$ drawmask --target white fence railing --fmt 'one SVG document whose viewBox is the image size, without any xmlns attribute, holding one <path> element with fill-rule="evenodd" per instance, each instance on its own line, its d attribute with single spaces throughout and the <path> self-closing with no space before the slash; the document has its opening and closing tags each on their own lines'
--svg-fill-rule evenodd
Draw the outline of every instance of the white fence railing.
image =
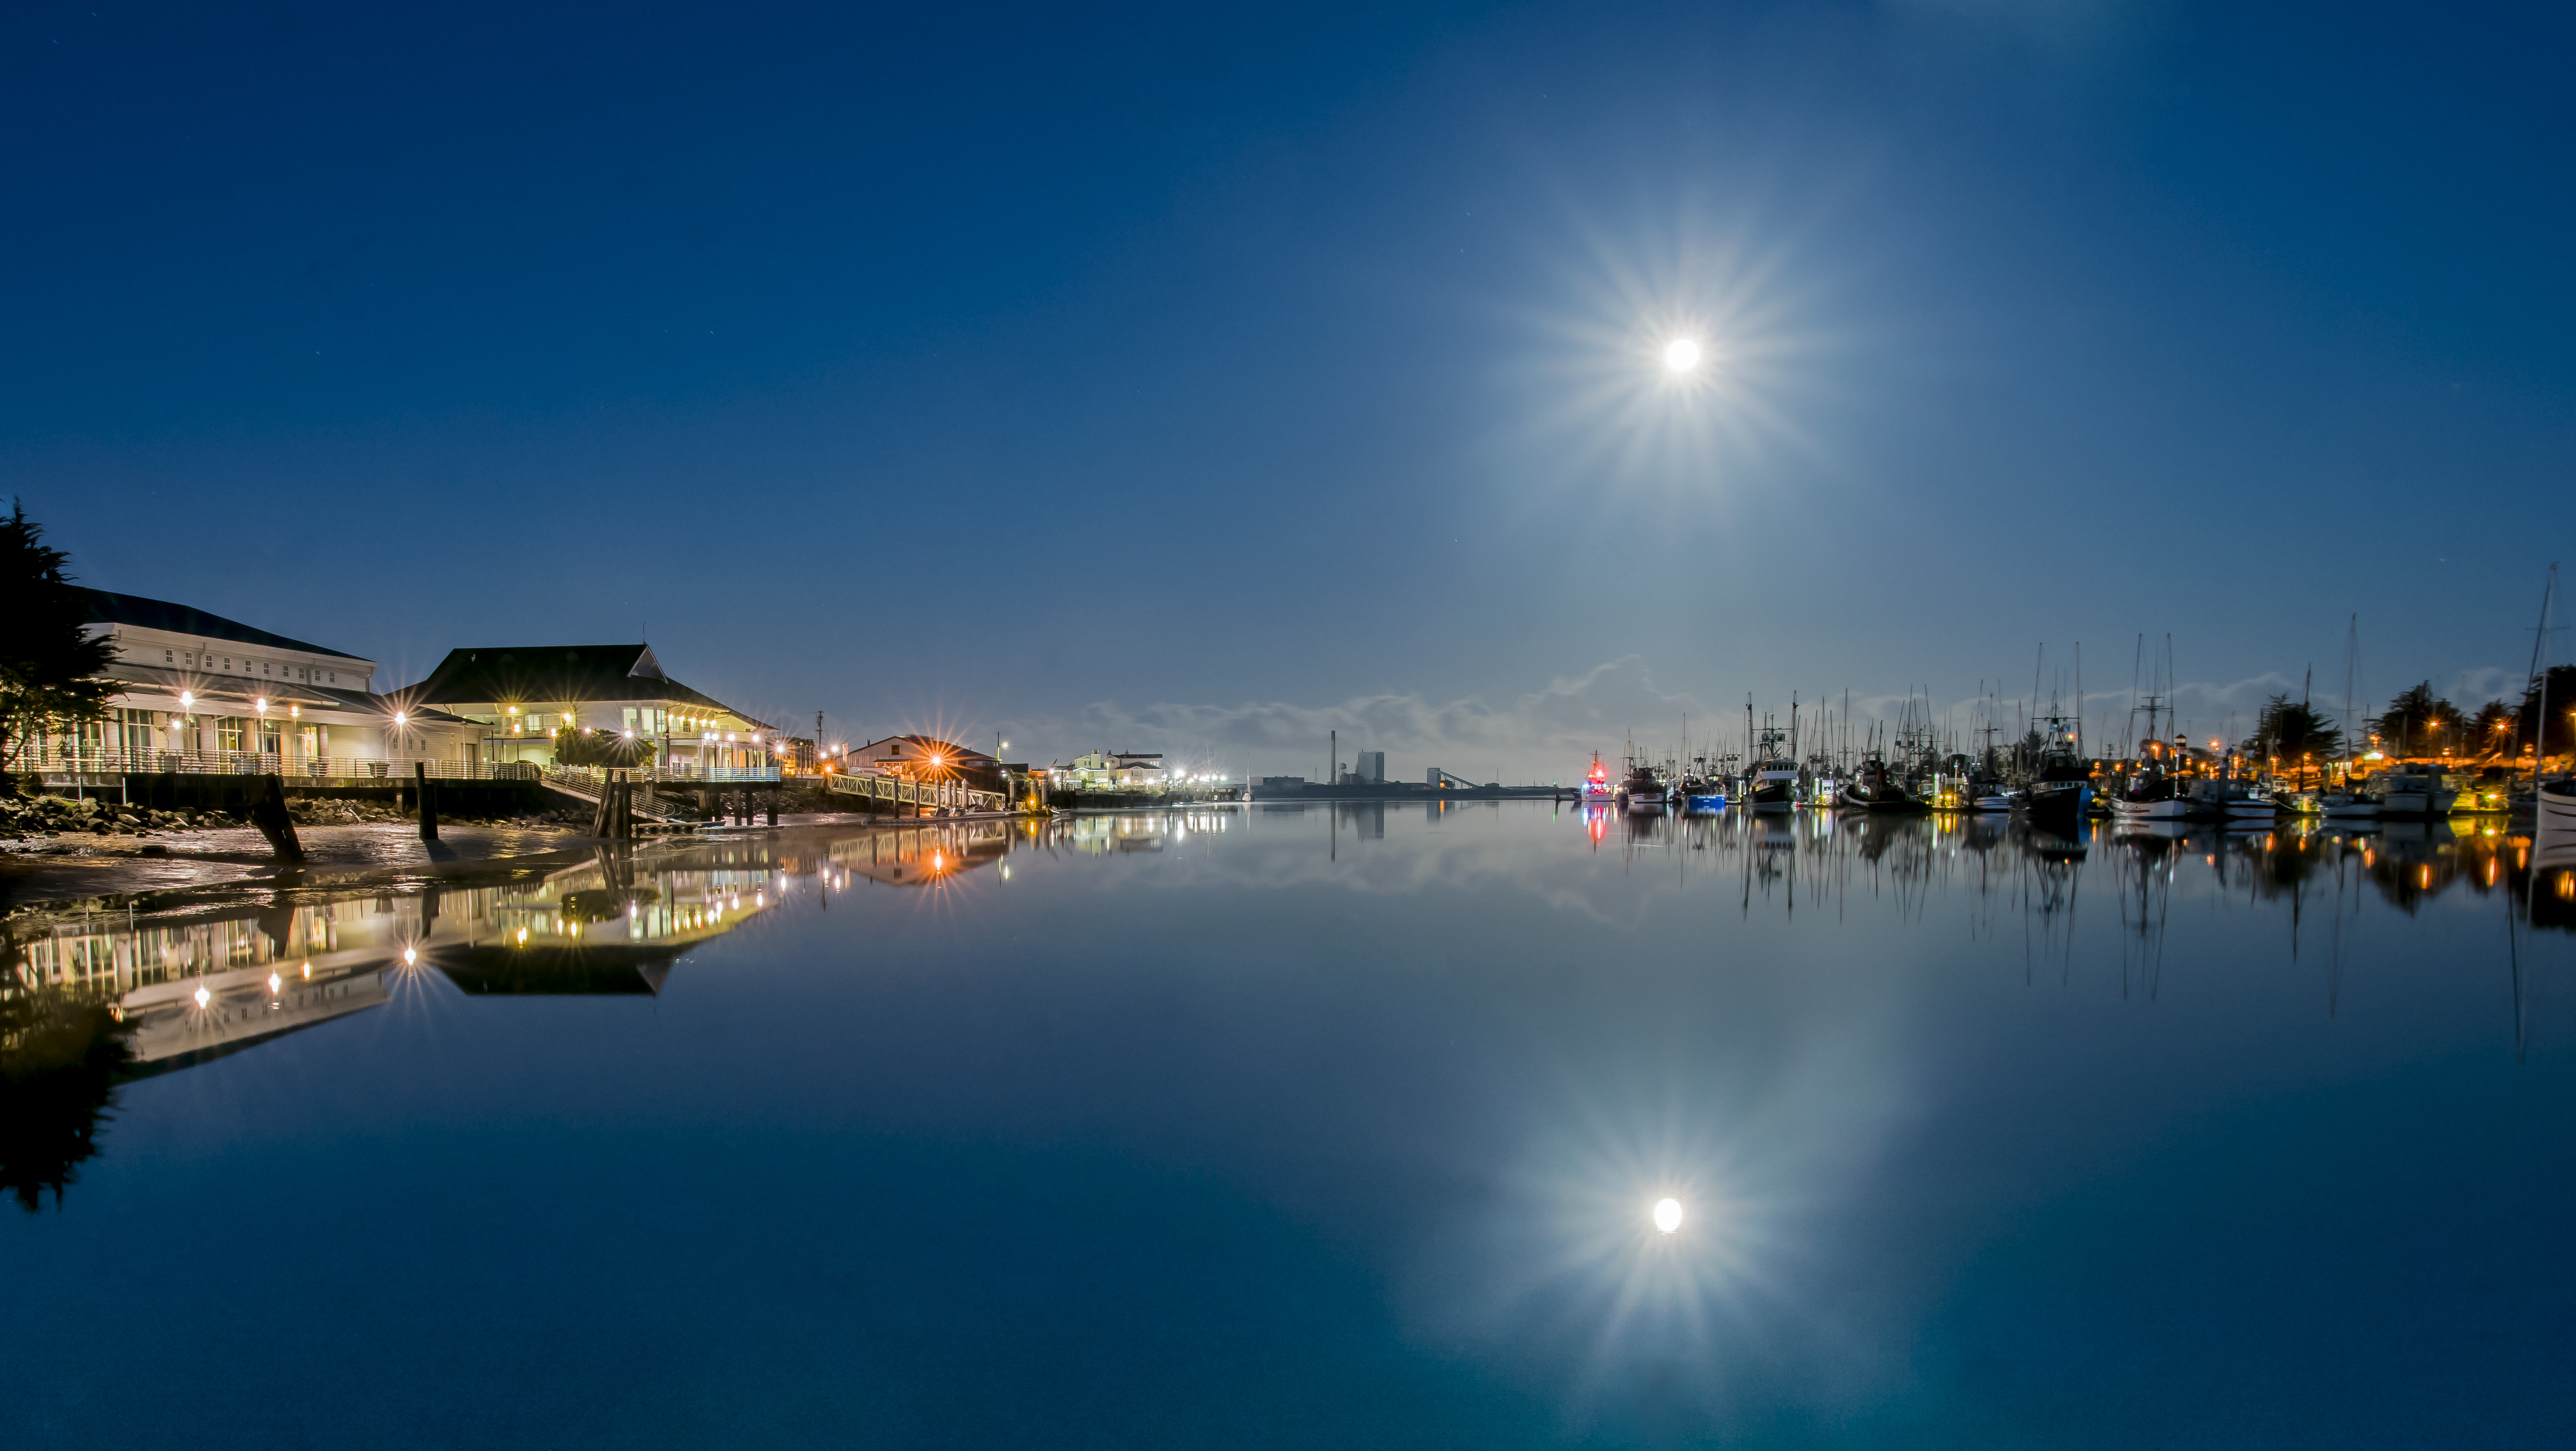
<svg viewBox="0 0 2576 1451">
<path fill-rule="evenodd" d="M 435 779 L 537 780 L 538 767 L 519 763 L 469 763 L 452 759 L 307 756 L 297 753 L 156 751 L 140 753 L 52 753 L 24 758 L 9 769 L 21 773 L 48 776 L 143 774 L 240 775 L 280 775 L 289 779 L 366 782 L 414 779 L 421 769 Z"/>
<path fill-rule="evenodd" d="M 896 806 L 909 805 L 918 809 L 1001 810 L 1009 804 L 1008 797 L 1000 793 L 971 788 L 959 782 L 920 782 L 888 776 L 835 774 L 823 778 L 828 792 Z"/>
<path fill-rule="evenodd" d="M 434 779 L 534 780 L 558 770 L 597 771 L 587 767 L 544 767 L 532 762 L 467 762 L 453 759 L 307 756 L 294 752 L 154 752 L 31 753 L 11 770 L 48 776 L 138 774 L 251 775 L 277 774 L 292 779 L 364 782 L 414 778 L 419 767 Z M 628 773 L 635 779 L 692 784 L 753 784 L 781 782 L 780 767 L 677 767 L 636 767 Z"/>
</svg>

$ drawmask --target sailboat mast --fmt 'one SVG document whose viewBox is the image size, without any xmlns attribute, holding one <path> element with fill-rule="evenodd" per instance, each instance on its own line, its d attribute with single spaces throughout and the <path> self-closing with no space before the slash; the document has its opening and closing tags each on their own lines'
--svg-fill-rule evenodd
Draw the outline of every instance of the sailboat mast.
<svg viewBox="0 0 2576 1451">
<path fill-rule="evenodd" d="M 2548 673 L 2546 643 L 2550 632 L 2549 624 L 2557 565 L 2553 561 L 2545 585 L 2539 624 L 2535 634 L 2533 673 L 2538 679 L 2538 711 L 2535 722 L 2534 765 L 2533 781 L 2536 789 L 2542 773 L 2542 763 L 2545 752 L 2548 699 Z"/>
</svg>

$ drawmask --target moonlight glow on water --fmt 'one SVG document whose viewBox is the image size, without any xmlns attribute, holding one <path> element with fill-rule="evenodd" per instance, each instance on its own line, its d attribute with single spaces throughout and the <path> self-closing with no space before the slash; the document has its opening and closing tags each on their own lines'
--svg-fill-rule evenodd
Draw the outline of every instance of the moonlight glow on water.
<svg viewBox="0 0 2576 1451">
<path fill-rule="evenodd" d="M 0 1403 L 0 1442 L 38 1447 L 281 1439 L 306 1425 L 367 1445 L 905 1441 L 941 1445 L 1298 1443 L 1941 1445 L 2181 1444 L 2294 1425 L 2315 1445 L 2396 1445 L 2429 1423 L 2470 1444 L 2563 1444 L 2576 1429 L 2563 1208 L 2576 1193 L 2576 1032 L 2560 869 L 2503 828 L 2034 839 L 1997 822 L 1790 815 L 1675 821 L 1549 807 L 1365 804 L 797 832 L 655 847 L 492 885 L 247 898 L 165 918 L 73 917 L 21 941 L 21 979 L 113 969 L 138 1066 L 104 1120 L 55 1121 L 71 1098 L 12 1099 L 9 1176 L 46 1206 L 0 1231 L 0 1269 L 48 1343 L 367 1344 L 370 1373 L 276 1385 L 218 1357 L 167 1357 L 145 1395 L 115 1358 L 62 1355 Z M 207 1256 L 203 1235 L 276 1236 L 292 1252 Z M 46 1169 L 33 1150 L 95 1133 L 95 1154 Z"/>
</svg>

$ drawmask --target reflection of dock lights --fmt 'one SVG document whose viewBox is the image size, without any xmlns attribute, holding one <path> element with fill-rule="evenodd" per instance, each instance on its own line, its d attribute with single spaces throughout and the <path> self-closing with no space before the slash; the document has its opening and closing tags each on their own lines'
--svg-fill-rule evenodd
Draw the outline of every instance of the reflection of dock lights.
<svg viewBox="0 0 2576 1451">
<path fill-rule="evenodd" d="M 211 999 L 210 991 L 201 985 L 193 995 L 197 1007 L 202 1010 L 208 1007 Z"/>
<path fill-rule="evenodd" d="M 1652 1222 L 1658 1231 L 1667 1235 L 1677 1232 L 1684 1219 L 1684 1208 L 1678 1199 L 1667 1197 L 1657 1201 L 1652 1210 Z"/>
<path fill-rule="evenodd" d="M 282 988 L 282 977 L 274 971 L 269 976 L 267 981 L 270 992 L 274 995 L 280 992 Z"/>
<path fill-rule="evenodd" d="M 417 951 L 410 947 L 406 947 L 401 956 L 406 967 L 417 966 Z"/>
</svg>

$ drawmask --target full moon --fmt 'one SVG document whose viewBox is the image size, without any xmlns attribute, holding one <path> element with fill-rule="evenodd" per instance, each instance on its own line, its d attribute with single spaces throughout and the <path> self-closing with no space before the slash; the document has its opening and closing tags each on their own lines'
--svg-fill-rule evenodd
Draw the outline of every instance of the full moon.
<svg viewBox="0 0 2576 1451">
<path fill-rule="evenodd" d="M 1668 1235 L 1677 1231 L 1683 1221 L 1684 1211 L 1682 1204 L 1676 1199 L 1668 1197 L 1657 1201 L 1652 1210 L 1652 1221 L 1659 1231 Z"/>
<path fill-rule="evenodd" d="M 1663 355 L 1667 369 L 1676 372 L 1686 372 L 1695 368 L 1701 360 L 1701 348 L 1695 341 L 1688 339 L 1677 339 L 1668 344 Z"/>
</svg>

